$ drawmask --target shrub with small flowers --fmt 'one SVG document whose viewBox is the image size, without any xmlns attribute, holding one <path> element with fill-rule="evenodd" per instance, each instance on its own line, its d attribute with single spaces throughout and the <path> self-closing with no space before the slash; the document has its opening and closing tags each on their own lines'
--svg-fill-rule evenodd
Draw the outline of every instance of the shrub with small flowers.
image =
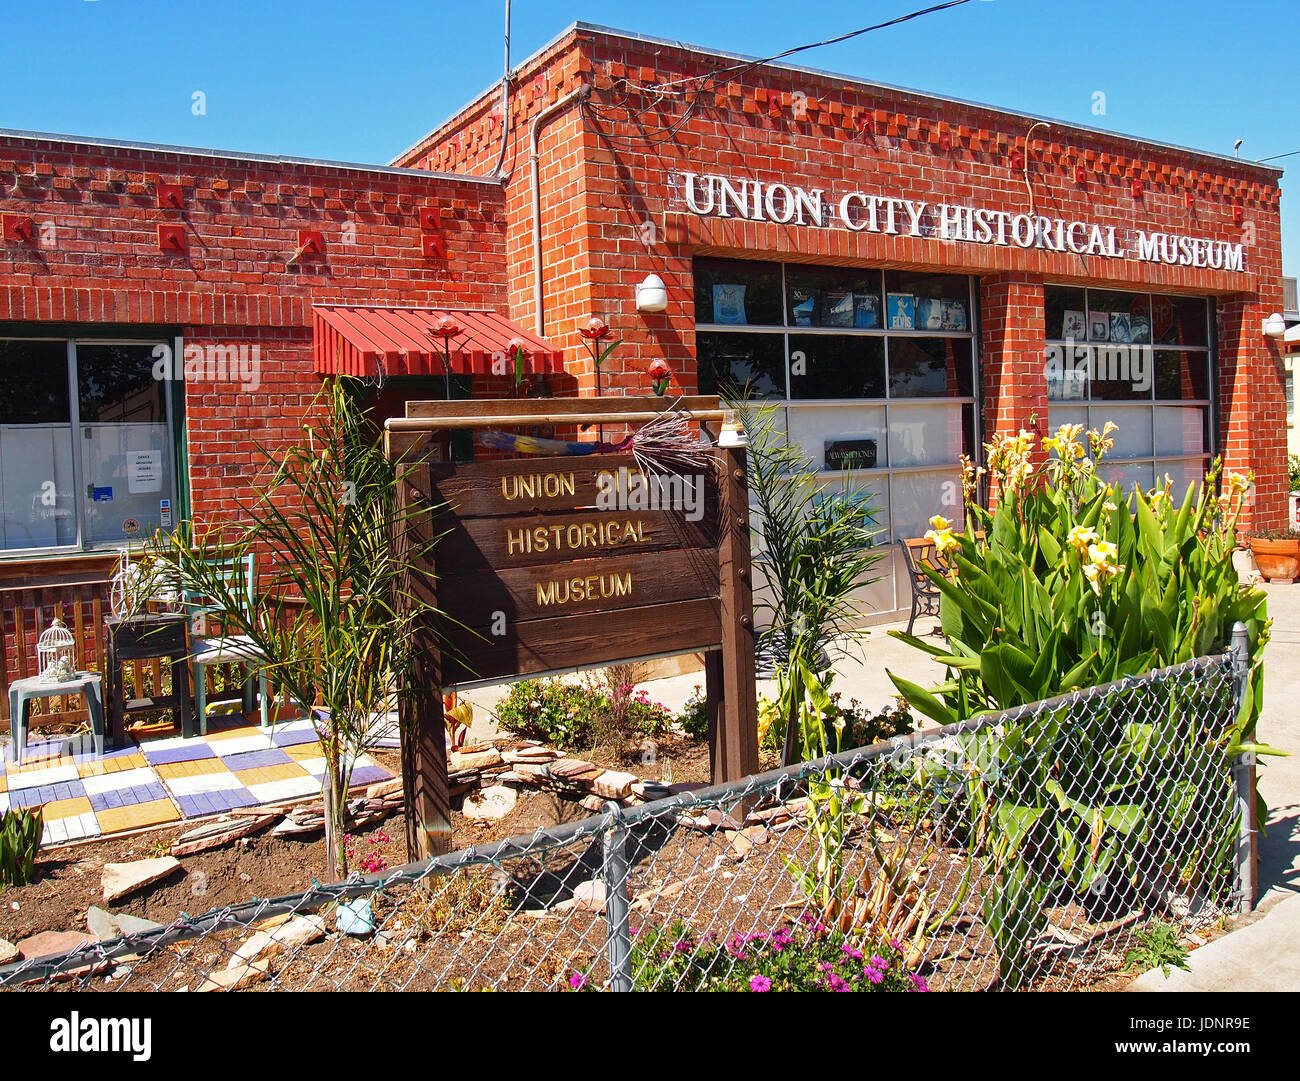
<svg viewBox="0 0 1300 1081">
<path fill-rule="evenodd" d="M 594 745 L 608 716 L 617 707 L 628 730 L 644 736 L 660 736 L 668 730 L 674 717 L 666 706 L 652 700 L 646 692 L 624 684 L 614 688 L 602 683 L 578 683 L 559 679 L 521 680 L 512 685 L 509 694 L 496 706 L 495 715 L 499 727 L 522 738 L 542 740 L 560 749 L 587 749 Z"/>
<path fill-rule="evenodd" d="M 634 931 L 631 967 L 636 989 L 650 991 L 746 991 L 763 993 L 777 991 L 895 991 L 913 993 L 928 990 L 924 978 L 906 967 L 899 942 L 866 944 L 824 927 L 812 914 L 805 914 L 799 921 L 765 932 L 699 935 L 679 919 L 668 925 L 647 926 Z M 589 988 L 590 980 L 584 973 L 570 973 L 565 986 L 575 990 Z"/>
<path fill-rule="evenodd" d="M 633 930 L 632 975 L 637 991 L 771 992 L 780 991 L 868 992 L 925 992 L 929 989 L 923 976 L 910 970 L 904 962 L 901 944 L 895 941 L 870 945 L 847 937 L 822 925 L 813 914 L 806 914 L 797 921 L 766 932 L 699 935 L 681 920 Z M 590 975 L 575 970 L 566 976 L 563 986 L 570 990 L 595 990 Z"/>
</svg>

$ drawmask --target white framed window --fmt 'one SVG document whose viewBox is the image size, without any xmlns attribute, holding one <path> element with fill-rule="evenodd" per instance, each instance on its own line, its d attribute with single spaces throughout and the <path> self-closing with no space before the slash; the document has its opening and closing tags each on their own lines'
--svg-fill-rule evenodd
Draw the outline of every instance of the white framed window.
<svg viewBox="0 0 1300 1081">
<path fill-rule="evenodd" d="M 160 347 L 179 356 L 179 343 L 162 339 L 77 339 L 25 338 L 0 336 L 0 509 L 0 558 L 120 547 L 142 541 L 157 528 L 173 526 L 178 517 L 177 398 L 169 364 L 158 379 Z"/>
<path fill-rule="evenodd" d="M 788 434 L 827 475 L 842 475 L 846 458 L 858 482 L 877 493 L 877 523 L 891 540 L 922 535 L 934 513 L 960 521 L 959 457 L 977 457 L 975 279 L 962 275 L 700 258 L 694 264 L 699 392 L 712 394 L 729 387 L 783 405 Z"/>
<path fill-rule="evenodd" d="M 1102 478 L 1130 489 L 1134 483 L 1149 489 L 1170 475 L 1177 495 L 1201 480 L 1214 452 L 1213 411 L 1216 372 L 1212 333 L 1213 305 L 1207 298 L 1048 285 L 1044 289 L 1046 329 L 1045 360 L 1051 429 L 1075 423 L 1100 430 L 1108 420 L 1118 425 L 1114 447 L 1101 469 Z"/>
</svg>

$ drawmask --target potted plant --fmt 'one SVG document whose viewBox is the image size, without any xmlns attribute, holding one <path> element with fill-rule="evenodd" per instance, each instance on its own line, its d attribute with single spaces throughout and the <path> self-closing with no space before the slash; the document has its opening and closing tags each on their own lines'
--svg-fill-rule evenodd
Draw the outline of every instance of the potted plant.
<svg viewBox="0 0 1300 1081">
<path fill-rule="evenodd" d="M 1283 529 L 1255 531 L 1247 535 L 1247 540 L 1260 574 L 1269 581 L 1291 582 L 1300 576 L 1300 534 L 1287 528 Z"/>
</svg>

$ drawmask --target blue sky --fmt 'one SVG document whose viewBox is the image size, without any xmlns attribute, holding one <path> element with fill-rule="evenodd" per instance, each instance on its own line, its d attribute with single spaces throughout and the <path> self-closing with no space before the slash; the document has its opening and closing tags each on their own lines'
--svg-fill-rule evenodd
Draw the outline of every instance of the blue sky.
<svg viewBox="0 0 1300 1081">
<path fill-rule="evenodd" d="M 0 127 L 384 163 L 501 75 L 503 3 L 377 0 L 39 0 L 0 0 L 8 49 L 0 69 Z M 1292 0 L 975 0 L 960 7 L 792 58 L 791 62 L 1227 154 L 1241 137 L 1243 157 L 1258 158 L 1300 150 L 1300 95 L 1296 88 L 1300 12 Z M 783 0 L 617 2 L 613 0 L 516 0 L 513 16 L 512 53 L 517 62 L 577 19 L 746 54 L 766 55 L 925 7 L 926 0 L 820 0 L 815 6 Z M 1300 274 L 1300 216 L 1283 177 L 1284 272 Z M 190 110 L 195 90 L 207 96 L 205 116 Z M 1094 92 L 1105 93 L 1105 116 L 1093 115 Z M 1300 154 L 1277 163 L 1300 175 Z"/>
</svg>

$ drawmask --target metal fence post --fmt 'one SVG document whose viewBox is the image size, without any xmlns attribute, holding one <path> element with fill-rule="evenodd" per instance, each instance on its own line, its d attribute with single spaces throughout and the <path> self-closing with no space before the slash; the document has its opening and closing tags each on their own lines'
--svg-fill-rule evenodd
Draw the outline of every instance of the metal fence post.
<svg viewBox="0 0 1300 1081">
<path fill-rule="evenodd" d="M 1247 750 L 1232 759 L 1232 772 L 1239 829 L 1234 861 L 1237 892 L 1241 911 L 1249 911 L 1256 904 L 1258 889 L 1255 846 L 1257 830 L 1255 790 L 1255 753 Z M 1234 683 L 1234 719 L 1244 700 L 1250 668 L 1247 632 L 1243 623 L 1238 622 L 1233 625 L 1231 642 L 1232 668 Z"/>
<path fill-rule="evenodd" d="M 626 851 L 627 830 L 622 824 L 623 809 L 617 802 L 609 801 L 605 806 L 613 821 L 612 827 L 605 835 L 603 843 L 602 877 L 605 887 L 605 909 L 608 929 L 607 940 L 607 951 L 610 970 L 610 990 L 620 992 L 632 992 L 630 916 L 627 888 L 629 873 Z"/>
</svg>

